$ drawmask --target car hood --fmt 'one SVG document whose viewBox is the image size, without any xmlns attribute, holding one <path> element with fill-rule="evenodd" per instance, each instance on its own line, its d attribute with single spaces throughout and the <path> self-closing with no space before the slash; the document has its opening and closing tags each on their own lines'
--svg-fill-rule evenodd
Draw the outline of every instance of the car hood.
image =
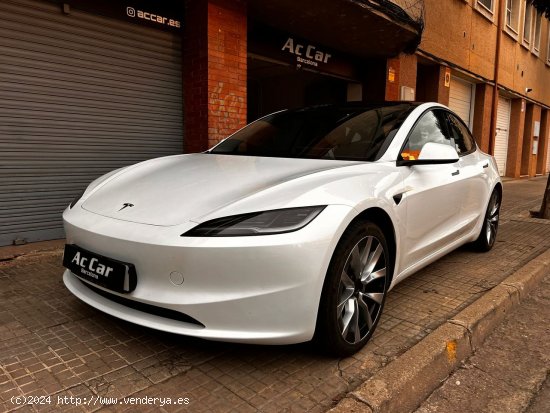
<svg viewBox="0 0 550 413">
<path fill-rule="evenodd" d="M 203 154 L 189 154 L 153 159 L 123 170 L 91 192 L 81 205 L 85 210 L 98 214 L 121 220 L 163 226 L 177 225 L 190 221 L 201 222 L 203 217 L 211 215 L 214 211 L 230 210 L 234 213 L 242 213 L 263 209 L 270 202 L 256 202 L 259 194 L 267 192 L 274 187 L 297 180 L 304 177 L 357 164 L 359 162 L 306 159 L 295 159 Z M 282 200 L 279 195 L 272 205 L 282 207 L 290 200 Z M 228 206 L 243 205 L 243 200 L 255 199 L 241 208 L 227 208 Z M 286 191 L 291 198 L 296 191 Z M 300 191 L 305 189 L 302 181 Z"/>
</svg>

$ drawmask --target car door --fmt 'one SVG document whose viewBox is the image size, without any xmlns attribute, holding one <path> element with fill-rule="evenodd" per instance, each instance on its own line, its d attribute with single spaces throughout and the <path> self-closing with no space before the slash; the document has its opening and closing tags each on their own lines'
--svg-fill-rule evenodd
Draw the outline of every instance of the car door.
<svg viewBox="0 0 550 413">
<path fill-rule="evenodd" d="M 456 186 L 460 178 L 459 161 L 454 163 L 404 166 L 402 170 L 404 187 L 402 200 L 406 209 L 405 235 L 400 258 L 402 271 L 421 261 L 457 239 L 457 225 L 460 219 L 462 197 Z M 423 114 L 412 129 L 407 138 L 401 153 L 402 159 L 417 160 L 425 143 L 432 142 L 453 146 L 448 130 L 444 109 L 433 109 Z"/>
<path fill-rule="evenodd" d="M 471 231 L 485 210 L 487 202 L 486 198 L 490 184 L 489 177 L 487 173 L 489 169 L 489 160 L 486 156 L 482 156 L 478 150 L 473 137 L 468 129 L 462 121 L 455 115 L 446 111 L 447 123 L 454 144 L 460 158 L 459 164 L 460 170 L 460 185 L 459 189 L 462 197 L 462 206 L 460 216 L 461 221 L 460 226 L 464 233 Z"/>
</svg>

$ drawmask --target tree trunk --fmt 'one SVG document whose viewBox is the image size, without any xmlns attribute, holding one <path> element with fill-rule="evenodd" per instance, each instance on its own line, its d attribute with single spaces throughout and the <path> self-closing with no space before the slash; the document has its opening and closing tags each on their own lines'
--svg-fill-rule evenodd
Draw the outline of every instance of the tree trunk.
<svg viewBox="0 0 550 413">
<path fill-rule="evenodd" d="M 539 215 L 540 218 L 546 219 L 550 219 L 550 174 L 549 174 L 547 183 Z"/>
</svg>

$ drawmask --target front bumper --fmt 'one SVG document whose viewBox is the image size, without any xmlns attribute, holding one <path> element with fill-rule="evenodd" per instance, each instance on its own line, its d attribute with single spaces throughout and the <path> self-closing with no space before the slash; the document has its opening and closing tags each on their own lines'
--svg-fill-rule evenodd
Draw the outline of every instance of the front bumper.
<svg viewBox="0 0 550 413">
<path fill-rule="evenodd" d="M 247 237 L 203 238 L 181 237 L 193 224 L 164 227 L 127 222 L 97 215 L 77 207 L 64 213 L 65 228 L 68 242 L 99 254 L 135 265 L 138 278 L 137 288 L 130 294 L 109 293 L 134 301 L 186 314 L 202 324 L 194 324 L 152 314 L 113 301 L 87 287 L 79 278 L 68 270 L 64 274 L 65 285 L 75 295 L 88 304 L 104 312 L 133 323 L 168 332 L 225 341 L 273 344 L 288 344 L 310 340 L 314 332 L 320 296 L 326 272 L 333 252 L 342 233 L 356 214 L 351 207 L 331 204 L 304 229 L 286 234 Z"/>
</svg>

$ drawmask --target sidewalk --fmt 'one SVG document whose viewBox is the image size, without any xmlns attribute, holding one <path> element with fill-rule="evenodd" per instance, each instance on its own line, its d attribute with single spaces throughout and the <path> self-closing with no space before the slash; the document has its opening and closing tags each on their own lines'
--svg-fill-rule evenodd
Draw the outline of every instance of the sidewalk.
<svg viewBox="0 0 550 413">
<path fill-rule="evenodd" d="M 488 291 L 517 269 L 550 248 L 550 222 L 529 218 L 528 210 L 539 208 L 547 178 L 506 182 L 500 228 L 496 247 L 487 254 L 474 253 L 467 248 L 459 249 L 406 280 L 390 292 L 384 313 L 374 337 L 362 351 L 352 357 L 340 360 L 323 358 L 309 345 L 265 347 L 209 342 L 158 332 L 126 323 L 103 314 L 82 303 L 68 292 L 62 284 L 61 250 L 24 255 L 0 264 L 0 410 L 14 410 L 23 408 L 9 401 L 12 396 L 47 395 L 54 397 L 79 397 L 96 401 L 87 406 L 62 405 L 63 410 L 86 411 L 133 411 L 135 406 L 121 405 L 105 407 L 96 397 L 150 396 L 154 397 L 189 398 L 189 404 L 159 408 L 159 404 L 139 407 L 144 411 L 240 411 L 261 412 L 302 411 L 325 412 L 364 381 L 416 344 L 431 332 Z M 53 403 L 40 406 L 24 406 L 24 410 L 55 410 Z"/>
</svg>

